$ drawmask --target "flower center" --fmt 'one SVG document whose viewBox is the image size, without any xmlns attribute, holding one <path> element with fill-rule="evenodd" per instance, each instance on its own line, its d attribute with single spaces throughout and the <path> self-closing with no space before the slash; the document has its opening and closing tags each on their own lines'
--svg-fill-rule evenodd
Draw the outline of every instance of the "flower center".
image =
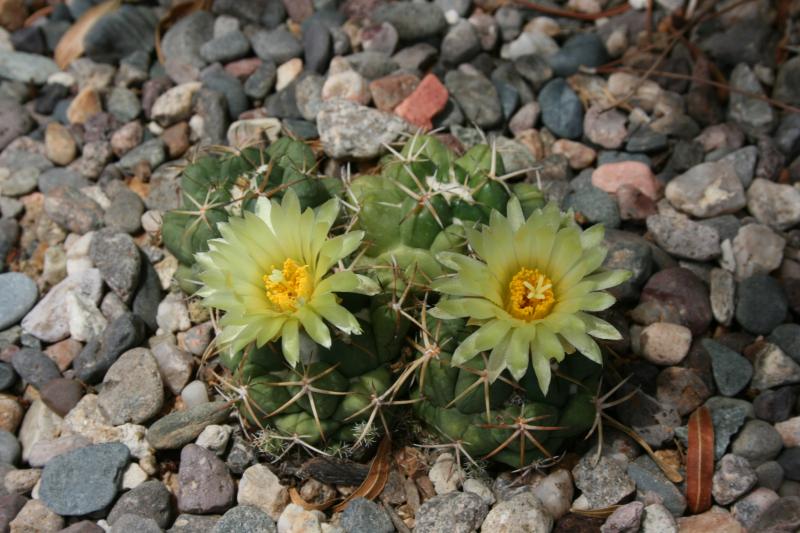
<svg viewBox="0 0 800 533">
<path fill-rule="evenodd" d="M 551 280 L 546 276 L 535 269 L 522 268 L 513 277 L 509 285 L 509 292 L 508 311 L 516 318 L 528 321 L 544 318 L 549 314 L 555 303 Z"/>
<path fill-rule="evenodd" d="M 283 264 L 282 269 L 278 269 L 273 265 L 270 273 L 263 275 L 263 281 L 265 286 L 267 299 L 281 311 L 295 311 L 298 304 L 303 305 L 312 293 L 312 280 L 307 265 L 300 265 L 288 257 Z"/>
</svg>

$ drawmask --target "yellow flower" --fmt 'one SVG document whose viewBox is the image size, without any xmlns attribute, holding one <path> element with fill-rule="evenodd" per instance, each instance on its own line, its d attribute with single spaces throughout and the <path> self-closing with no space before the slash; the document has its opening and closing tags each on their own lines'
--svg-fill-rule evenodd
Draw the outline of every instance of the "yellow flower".
<svg viewBox="0 0 800 533">
<path fill-rule="evenodd" d="M 370 279 L 343 269 L 329 275 L 331 269 L 360 246 L 364 232 L 351 232 L 329 239 L 328 234 L 339 212 L 338 200 L 332 199 L 314 211 L 309 208 L 302 212 L 296 195 L 290 189 L 284 196 L 282 203 L 259 197 L 254 213 L 245 212 L 243 217 L 231 217 L 228 222 L 219 224 L 221 238 L 209 241 L 209 252 L 197 254 L 196 258 L 203 271 L 199 276 L 204 285 L 198 292 L 208 306 L 218 308 L 226 313 L 221 319 L 222 331 L 217 342 L 235 352 L 254 341 L 259 346 L 281 338 L 284 357 L 294 366 L 299 359 L 301 329 L 315 342 L 328 348 L 331 344 L 331 335 L 326 321 L 347 334 L 360 334 L 358 320 L 338 302 L 335 292 L 375 293 L 379 287 Z"/>
<path fill-rule="evenodd" d="M 570 215 L 564 214 L 553 203 L 535 212 L 526 221 L 518 199 L 509 201 L 506 217 L 495 211 L 483 231 L 465 228 L 469 243 L 479 259 L 448 252 L 439 254 L 436 259 L 456 273 L 435 281 L 434 289 L 446 295 L 432 311 L 433 315 L 444 319 L 466 317 L 479 328 L 462 342 L 453 353 L 452 365 L 463 364 L 483 351 L 491 350 L 488 366 L 492 380 L 507 368 L 517 380 L 526 373 L 530 359 L 542 390 L 547 391 L 551 376 L 550 360 L 560 361 L 576 349 L 597 363 L 602 363 L 600 348 L 592 337 L 603 339 L 620 339 L 620 334 L 611 324 L 588 313 L 608 309 L 616 300 L 603 290 L 620 284 L 630 276 L 630 272 L 619 270 L 608 271 L 600 269 L 608 250 L 602 245 L 604 230 L 599 225 L 582 232 Z"/>
</svg>

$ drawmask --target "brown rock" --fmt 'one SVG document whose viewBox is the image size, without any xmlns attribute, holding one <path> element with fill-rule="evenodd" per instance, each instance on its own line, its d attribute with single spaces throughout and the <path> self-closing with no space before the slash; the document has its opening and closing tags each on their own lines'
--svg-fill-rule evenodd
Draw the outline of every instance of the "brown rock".
<svg viewBox="0 0 800 533">
<path fill-rule="evenodd" d="M 680 323 L 691 329 L 694 335 L 699 335 L 706 331 L 712 320 L 712 314 L 708 290 L 705 284 L 689 270 L 677 267 L 662 270 L 651 277 L 643 289 L 639 305 L 653 305 L 660 316 L 660 321 Z"/>
<path fill-rule="evenodd" d="M 57 378 L 49 381 L 42 387 L 40 392 L 42 401 L 53 411 L 60 416 L 63 417 L 75 406 L 84 394 L 84 389 L 77 381 L 66 378 Z"/>
<path fill-rule="evenodd" d="M 521 131 L 516 135 L 515 139 L 528 149 L 537 161 L 544 159 L 546 156 L 546 152 L 542 138 L 538 130 L 531 129 Z"/>
<path fill-rule="evenodd" d="M 595 159 L 596 155 L 596 151 L 584 144 L 566 139 L 560 139 L 553 143 L 551 150 L 553 154 L 561 154 L 565 156 L 571 168 L 576 170 L 580 170 L 589 167 Z"/>
<path fill-rule="evenodd" d="M 18 30 L 23 26 L 24 22 L 28 15 L 24 0 L 0 0 L 0 26 L 11 32 Z"/>
<path fill-rule="evenodd" d="M 226 72 L 243 81 L 257 70 L 263 62 L 260 58 L 254 57 L 252 58 L 247 58 L 227 63 L 224 68 Z"/>
<path fill-rule="evenodd" d="M 174 159 L 179 157 L 184 154 L 189 147 L 189 126 L 187 122 L 180 122 L 164 130 L 162 134 L 162 139 L 164 142 L 170 159 Z"/>
<path fill-rule="evenodd" d="M 22 419 L 24 413 L 22 408 L 14 397 L 7 395 L 0 395 L 0 428 L 15 434 Z"/>
<path fill-rule="evenodd" d="M 687 368 L 679 367 L 670 367 L 664 369 L 659 375 L 656 382 L 657 388 L 656 397 L 660 402 L 676 409 L 680 415 L 688 415 L 700 406 L 711 396 L 711 392 L 701 378 L 693 371 Z"/>
<path fill-rule="evenodd" d="M 103 111 L 101 99 L 98 93 L 94 88 L 86 87 L 79 92 L 70 104 L 67 110 L 67 118 L 71 124 L 83 124 L 91 117 Z"/>
<path fill-rule="evenodd" d="M 73 339 L 69 338 L 51 345 L 43 351 L 45 354 L 56 363 L 60 371 L 63 372 L 71 365 L 75 357 L 79 354 L 83 347 L 81 343 Z"/>
<path fill-rule="evenodd" d="M 714 532 L 737 533 L 745 533 L 745 529 L 729 512 L 722 508 L 718 507 L 714 507 L 704 513 L 692 516 L 682 517 L 677 519 L 679 530 L 682 533 L 709 533 Z"/>
<path fill-rule="evenodd" d="M 375 80 L 369 84 L 369 88 L 376 107 L 381 110 L 386 111 L 391 111 L 413 92 L 420 83 L 419 78 L 413 74 L 403 73 L 386 76 Z"/>
<path fill-rule="evenodd" d="M 635 187 L 631 185 L 623 185 L 617 189 L 616 196 L 619 207 L 621 220 L 645 221 L 650 216 L 656 215 L 658 211 L 655 201 Z"/>
<path fill-rule="evenodd" d="M 75 159 L 77 152 L 76 142 L 67 128 L 59 122 L 52 122 L 47 125 L 45 132 L 45 145 L 46 155 L 53 163 L 63 166 L 67 165 Z"/>
</svg>

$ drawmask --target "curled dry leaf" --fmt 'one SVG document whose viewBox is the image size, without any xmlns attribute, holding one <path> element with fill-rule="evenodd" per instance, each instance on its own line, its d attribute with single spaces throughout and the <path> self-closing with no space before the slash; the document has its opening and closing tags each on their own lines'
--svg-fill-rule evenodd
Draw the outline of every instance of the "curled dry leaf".
<svg viewBox="0 0 800 533">
<path fill-rule="evenodd" d="M 100 4 L 94 6 L 86 11 L 67 31 L 59 41 L 54 51 L 54 60 L 58 67 L 63 70 L 73 61 L 81 56 L 84 52 L 84 38 L 96 23 L 106 14 L 116 11 L 122 5 L 122 0 L 108 0 Z"/>
<path fill-rule="evenodd" d="M 688 441 L 686 479 L 686 496 L 689 509 L 694 513 L 701 513 L 711 508 L 711 492 L 714 467 L 714 430 L 709 409 L 703 405 L 690 416 L 688 427 Z"/>
<path fill-rule="evenodd" d="M 302 507 L 306 510 L 311 511 L 315 510 L 320 511 L 324 511 L 333 505 L 336 499 L 331 499 L 319 504 L 310 503 L 304 500 L 294 486 L 289 489 L 289 494 L 291 502 Z"/>
<path fill-rule="evenodd" d="M 388 480 L 391 462 L 391 441 L 388 435 L 384 436 L 379 445 L 375 456 L 372 461 L 367 477 L 361 485 L 343 501 L 334 508 L 334 512 L 340 512 L 344 510 L 354 498 L 362 497 L 371 500 L 377 497 L 383 490 Z"/>
</svg>

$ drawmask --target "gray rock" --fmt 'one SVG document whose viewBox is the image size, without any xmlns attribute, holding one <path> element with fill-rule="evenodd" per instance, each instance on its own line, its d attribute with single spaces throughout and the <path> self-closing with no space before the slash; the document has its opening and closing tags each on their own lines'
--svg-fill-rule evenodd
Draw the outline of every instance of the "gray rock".
<svg viewBox="0 0 800 533">
<path fill-rule="evenodd" d="M 786 240 L 764 224 L 748 224 L 740 228 L 732 244 L 734 257 L 736 265 L 736 277 L 740 280 L 750 277 L 756 274 L 768 274 L 779 267 L 783 259 Z"/>
<path fill-rule="evenodd" d="M 411 71 L 423 71 L 433 63 L 438 55 L 438 49 L 427 43 L 419 43 L 403 48 L 395 53 L 392 57 L 392 61 L 401 69 Z"/>
<path fill-rule="evenodd" d="M 732 71 L 730 77 L 731 88 L 738 91 L 731 91 L 728 114 L 730 120 L 740 125 L 746 130 L 752 132 L 770 132 L 777 119 L 770 103 L 762 99 L 758 99 L 747 96 L 739 91 L 765 96 L 758 78 L 746 63 L 739 63 Z"/>
<path fill-rule="evenodd" d="M 720 393 L 726 396 L 735 396 L 748 385 L 753 375 L 753 366 L 745 357 L 725 346 L 711 339 L 702 339 L 702 345 L 710 355 L 712 370 L 715 382 Z"/>
<path fill-rule="evenodd" d="M 141 217 L 145 209 L 144 203 L 137 194 L 127 189 L 123 189 L 113 196 L 111 203 L 104 216 L 105 225 L 110 229 L 130 234 L 137 234 L 141 228 Z"/>
<path fill-rule="evenodd" d="M 8 389 L 13 386 L 17 379 L 17 376 L 13 369 L 12 365 L 4 362 L 0 362 L 0 391 L 4 391 Z"/>
<path fill-rule="evenodd" d="M 787 448 L 780 454 L 776 460 L 782 468 L 786 479 L 793 481 L 800 481 L 800 447 L 793 447 L 791 448 Z"/>
<path fill-rule="evenodd" d="M 224 512 L 233 504 L 235 491 L 234 484 L 226 465 L 210 451 L 194 444 L 190 444 L 182 448 L 180 466 L 178 477 L 178 509 L 182 512 L 204 514 Z"/>
<path fill-rule="evenodd" d="M 107 443 L 89 446 L 72 451 L 52 459 L 43 470 L 39 494 L 42 501 L 55 512 L 63 516 L 80 516 L 104 509 L 114 500 L 119 489 L 123 472 L 130 459 L 130 453 L 128 447 L 120 443 Z"/>
<path fill-rule="evenodd" d="M 21 445 L 14 434 L 4 429 L 0 429 L 0 462 L 14 465 L 19 461 L 21 453 Z"/>
<path fill-rule="evenodd" d="M 634 482 L 617 462 L 606 457 L 601 457 L 598 463 L 594 465 L 595 453 L 585 454 L 572 471 L 573 477 L 576 485 L 582 492 L 590 508 L 602 508 L 619 503 L 635 491 L 636 487 Z"/>
<path fill-rule="evenodd" d="M 666 251 L 675 256 L 698 261 L 706 261 L 719 256 L 721 252 L 718 232 L 715 228 L 698 223 L 679 213 L 673 212 L 649 216 L 646 221 L 648 229 L 652 234 L 657 244 Z"/>
<path fill-rule="evenodd" d="M 229 125 L 228 106 L 225 96 L 221 93 L 207 88 L 202 88 L 197 94 L 195 104 L 196 110 L 196 114 L 203 119 L 203 127 L 201 137 L 201 144 L 225 144 L 227 130 Z"/>
<path fill-rule="evenodd" d="M 150 330 L 155 331 L 158 327 L 156 318 L 158 306 L 161 301 L 161 297 L 162 291 L 160 279 L 154 267 L 147 258 L 142 257 L 142 262 L 143 266 L 140 276 L 140 283 L 132 303 L 131 308 L 132 312 L 140 318 L 147 326 Z"/>
<path fill-rule="evenodd" d="M 654 503 L 645 507 L 641 525 L 641 533 L 678 533 L 678 526 L 675 519 L 666 507 L 659 503 Z"/>
<path fill-rule="evenodd" d="M 749 187 L 752 182 L 754 176 L 758 154 L 758 149 L 754 146 L 747 146 L 729 154 L 720 159 L 721 162 L 726 162 L 732 165 L 744 188 Z"/>
<path fill-rule="evenodd" d="M 58 533 L 103 533 L 107 530 L 105 530 L 94 522 L 89 520 L 81 520 L 83 521 L 77 522 L 66 528 L 59 531 Z"/>
<path fill-rule="evenodd" d="M 797 395 L 791 386 L 787 386 L 772 390 L 763 390 L 753 401 L 753 408 L 756 417 L 763 420 L 774 423 L 785 421 L 790 417 L 796 403 Z"/>
<path fill-rule="evenodd" d="M 726 161 L 701 163 L 675 178 L 668 183 L 665 192 L 667 198 L 673 206 L 682 211 L 696 217 L 705 218 L 736 212 L 746 205 L 744 190 L 740 179 L 733 166 Z"/>
<path fill-rule="evenodd" d="M 129 89 L 122 87 L 114 87 L 106 98 L 106 109 L 119 121 L 125 123 L 137 118 L 141 112 L 141 105 L 139 99 L 135 93 Z"/>
<path fill-rule="evenodd" d="M 248 505 L 238 505 L 225 513 L 214 526 L 211 533 L 277 533 L 276 524 L 269 515 L 256 507 Z"/>
<path fill-rule="evenodd" d="M 38 295 L 38 290 L 34 281 L 25 274 L 13 272 L 0 274 L 0 331 L 4 330 L 18 323 L 30 310 L 36 302 Z"/>
<path fill-rule="evenodd" d="M 131 313 L 126 313 L 109 323 L 100 340 L 93 340 L 87 343 L 84 348 L 78 355 L 73 362 L 76 377 L 88 383 L 96 383 L 101 381 L 106 372 L 122 353 L 141 344 L 144 338 L 145 330 L 145 325 L 139 317 Z"/>
<path fill-rule="evenodd" d="M 387 58 L 385 54 L 379 52 L 369 51 L 362 51 L 362 52 L 351 54 L 345 57 L 347 61 L 356 72 L 368 80 L 372 80 L 386 76 L 398 70 L 399 66 L 392 60 Z"/>
<path fill-rule="evenodd" d="M 210 63 L 220 62 L 226 63 L 246 56 L 250 49 L 250 42 L 241 31 L 237 30 L 225 33 L 203 44 L 200 49 L 200 54 L 204 59 Z"/>
<path fill-rule="evenodd" d="M 440 34 L 447 26 L 447 22 L 441 9 L 438 5 L 427 3 L 416 3 L 400 4 L 393 3 L 380 5 L 369 17 L 377 23 L 388 22 L 396 29 L 401 40 L 406 41 L 419 41 Z"/>
<path fill-rule="evenodd" d="M 546 58 L 556 76 L 566 77 L 576 73 L 581 66 L 590 67 L 596 67 L 606 63 L 610 59 L 605 47 L 599 36 L 594 33 L 578 33 L 568 39 L 557 52 Z"/>
<path fill-rule="evenodd" d="M 794 57 L 783 64 L 779 70 L 776 78 L 772 96 L 777 99 L 795 106 L 800 105 L 800 59 Z"/>
<path fill-rule="evenodd" d="M 727 505 L 734 502 L 756 485 L 757 481 L 757 475 L 746 459 L 733 454 L 727 454 L 721 458 L 717 465 L 713 478 L 712 489 L 712 494 L 716 502 L 722 505 Z"/>
<path fill-rule="evenodd" d="M 750 530 L 750 531 L 777 532 L 789 532 L 796 531 L 800 526 L 800 497 L 794 496 L 789 496 L 781 498 L 768 507 L 762 514 Z"/>
<path fill-rule="evenodd" d="M 13 355 L 12 364 L 15 370 L 22 378 L 26 382 L 39 389 L 51 380 L 61 376 L 60 372 L 56 363 L 41 351 L 33 348 L 22 348 Z"/>
<path fill-rule="evenodd" d="M 525 491 L 510 498 L 499 502 L 488 513 L 481 527 L 481 531 L 502 531 L 512 524 L 521 531 L 542 533 L 551 531 L 553 526 L 553 518 L 539 499 L 532 492 Z"/>
<path fill-rule="evenodd" d="M 144 161 L 148 164 L 150 169 L 154 169 L 163 163 L 166 158 L 163 141 L 159 138 L 154 138 L 129 151 L 118 161 L 117 165 L 121 171 L 128 173 L 132 172 L 137 165 Z"/>
<path fill-rule="evenodd" d="M 800 325 L 796 324 L 782 324 L 774 329 L 767 339 L 770 342 L 780 347 L 786 355 L 788 355 L 796 362 L 800 365 Z"/>
<path fill-rule="evenodd" d="M 90 28 L 83 41 L 83 45 L 86 56 L 97 62 L 114 63 L 138 51 L 149 53 L 154 49 L 156 26 L 158 22 L 158 16 L 155 11 L 149 7 L 123 4 L 120 8 L 103 16 Z"/>
<path fill-rule="evenodd" d="M 227 103 L 228 113 L 230 117 L 237 117 L 250 107 L 241 82 L 235 77 L 227 72 L 221 65 L 215 64 L 203 70 L 201 74 L 201 80 L 206 88 L 223 94 Z"/>
<path fill-rule="evenodd" d="M 417 519 L 415 533 L 469 533 L 477 530 L 482 523 L 488 512 L 488 506 L 479 496 L 473 493 L 453 492 L 436 496 L 426 501 L 419 509 L 416 515 Z"/>
<path fill-rule="evenodd" d="M 751 332 L 764 335 L 768 334 L 785 319 L 788 308 L 788 301 L 784 289 L 776 279 L 765 275 L 756 275 L 748 278 L 739 283 L 737 290 L 736 319 L 741 326 Z"/>
<path fill-rule="evenodd" d="M 304 50 L 304 66 L 307 71 L 320 73 L 324 73 L 328 68 L 333 50 L 333 42 L 331 34 L 324 22 L 314 19 L 309 19 L 304 26 L 302 39 L 302 43 Z"/>
<path fill-rule="evenodd" d="M 571 209 L 584 216 L 588 224 L 594 224 L 598 223 L 603 224 L 607 228 L 618 228 L 621 222 L 619 209 L 617 201 L 609 194 L 595 187 L 589 186 L 570 194 L 566 197 L 562 207 L 565 209 Z"/>
<path fill-rule="evenodd" d="M 768 343 L 764 343 L 755 355 L 754 360 L 754 376 L 752 382 L 752 387 L 762 390 L 785 385 L 800 383 L 800 365 L 782 351 L 778 346 Z"/>
<path fill-rule="evenodd" d="M 112 229 L 103 229 L 93 236 L 90 247 L 90 256 L 94 264 L 99 270 L 105 282 L 125 303 L 130 302 L 133 297 L 138 284 L 141 270 L 141 258 L 139 250 L 130 235 L 116 232 Z"/>
<path fill-rule="evenodd" d="M 760 222 L 780 231 L 786 230 L 800 222 L 800 189 L 792 186 L 772 182 L 758 177 L 753 182 L 747 192 L 747 203 L 748 209 Z"/>
<path fill-rule="evenodd" d="M 303 46 L 293 34 L 284 26 L 281 26 L 272 30 L 261 30 L 256 32 L 250 36 L 251 46 L 260 59 L 273 61 L 275 64 L 280 65 L 293 58 L 300 57 L 303 53 Z"/>
<path fill-rule="evenodd" d="M 72 186 L 60 186 L 53 190 L 45 197 L 44 208 L 49 217 L 59 226 L 70 232 L 83 234 L 101 227 L 103 218 L 103 210 L 96 202 Z"/>
<path fill-rule="evenodd" d="M 198 70 L 205 65 L 205 61 L 199 53 L 202 46 L 213 32 L 214 17 L 210 13 L 201 10 L 190 14 L 182 18 L 165 33 L 162 40 L 162 49 L 166 62 L 167 71 L 171 72 L 171 65 L 193 68 Z M 191 76 L 177 78 L 173 73 L 170 77 L 179 83 L 192 81 Z M 179 68 L 178 72 L 184 70 Z"/>
<path fill-rule="evenodd" d="M 188 533 L 211 532 L 220 519 L 220 516 L 207 516 L 187 514 L 180 514 L 175 520 L 171 528 L 167 530 L 170 533 Z M 245 529 L 233 529 L 237 533 L 240 531 L 248 531 Z M 265 529 L 262 531 L 269 531 Z"/>
<path fill-rule="evenodd" d="M 770 490 L 777 491 L 783 482 L 784 476 L 783 470 L 779 463 L 775 461 L 768 461 L 755 468 L 755 471 L 758 478 L 758 486 L 770 489 Z"/>
<path fill-rule="evenodd" d="M 136 424 L 141 424 L 156 415 L 162 407 L 164 399 L 163 386 L 157 362 L 151 352 L 144 348 L 135 348 L 122 354 L 106 373 L 103 382 L 103 386 L 98 395 L 98 402 L 108 416 L 111 423 L 115 426 L 130 422 Z"/>
<path fill-rule="evenodd" d="M 133 531 L 140 533 L 161 533 L 163 530 L 155 520 L 135 514 L 125 514 L 116 519 L 115 523 L 110 526 L 109 533 L 127 533 Z"/>
<path fill-rule="evenodd" d="M 686 500 L 682 493 L 663 473 L 651 458 L 647 455 L 642 455 L 628 465 L 627 473 L 636 485 L 637 499 L 641 498 L 651 502 L 654 495 L 674 516 L 681 516 L 686 508 Z"/>
<path fill-rule="evenodd" d="M 226 402 L 219 401 L 201 404 L 183 411 L 176 411 L 158 420 L 148 429 L 146 438 L 151 445 L 158 450 L 165 449 L 177 449 L 188 443 L 192 442 L 203 430 L 207 426 L 211 424 L 220 424 L 227 419 L 230 407 Z"/>
<path fill-rule="evenodd" d="M 756 467 L 765 462 L 776 458 L 783 447 L 783 443 L 780 435 L 771 424 L 765 422 L 760 420 L 750 420 L 745 425 L 733 442 L 731 448 L 732 453 L 748 460 L 751 466 Z"/>
<path fill-rule="evenodd" d="M 331 100 L 323 104 L 317 118 L 317 123 L 324 150 L 330 157 L 339 158 L 369 159 L 378 156 L 384 149 L 384 145 L 393 142 L 401 134 L 409 130 L 409 126 L 398 117 L 345 100 Z"/>
<path fill-rule="evenodd" d="M 340 525 L 349 533 L 392 533 L 396 530 L 391 520 L 384 510 L 376 503 L 364 498 L 357 498 L 352 500 L 342 514 L 340 520 Z"/>
<path fill-rule="evenodd" d="M 644 503 L 636 501 L 620 506 L 607 518 L 600 531 L 602 533 L 627 533 L 639 531 L 644 512 Z"/>
<path fill-rule="evenodd" d="M 172 495 L 162 482 L 157 480 L 151 480 L 141 484 L 121 496 L 114 505 L 107 518 L 107 522 L 113 526 L 123 515 L 132 514 L 154 520 L 160 528 L 167 528 L 172 520 L 173 512 L 171 504 Z"/>
<path fill-rule="evenodd" d="M 325 78 L 316 74 L 311 74 L 306 76 L 302 76 L 295 85 L 295 99 L 297 108 L 304 119 L 313 122 L 317 121 L 317 115 L 323 104 L 321 93 Z"/>
<path fill-rule="evenodd" d="M 60 186 L 66 186 L 78 189 L 90 186 L 92 183 L 79 173 L 74 170 L 67 168 L 54 168 L 43 171 L 38 178 L 38 185 L 39 191 L 46 195 L 55 189 Z"/>
<path fill-rule="evenodd" d="M 571 139 L 575 139 L 581 136 L 583 129 L 584 112 L 581 102 L 577 95 L 563 78 L 556 78 L 546 84 L 539 93 L 538 100 L 542 110 L 542 121 L 556 136 Z"/>
<path fill-rule="evenodd" d="M 447 63 L 453 65 L 458 65 L 471 59 L 481 51 L 481 44 L 477 33 L 473 25 L 468 20 L 461 20 L 449 29 L 442 42 L 441 48 L 442 60 Z"/>
<path fill-rule="evenodd" d="M 504 118 L 500 98 L 494 85 L 485 77 L 478 72 L 468 73 L 458 70 L 454 70 L 447 73 L 445 77 L 445 84 L 451 95 L 456 101 L 466 117 L 480 128 L 488 129 L 497 125 Z"/>
<path fill-rule="evenodd" d="M 254 73 L 250 75 L 244 84 L 244 92 L 249 98 L 259 100 L 265 98 L 275 85 L 277 69 L 274 62 L 270 60 L 265 60 Z M 297 86 L 294 87 L 297 95 Z"/>
<path fill-rule="evenodd" d="M 15 494 L 0 495 L 0 527 L 4 531 L 9 531 L 9 524 L 16 516 L 28 501 L 28 499 L 21 495 Z"/>
<path fill-rule="evenodd" d="M 30 83 L 38 85 L 44 84 L 51 75 L 61 71 L 52 59 L 44 56 L 15 51 L 3 50 L 0 53 L 0 77 L 24 83 Z"/>
</svg>

